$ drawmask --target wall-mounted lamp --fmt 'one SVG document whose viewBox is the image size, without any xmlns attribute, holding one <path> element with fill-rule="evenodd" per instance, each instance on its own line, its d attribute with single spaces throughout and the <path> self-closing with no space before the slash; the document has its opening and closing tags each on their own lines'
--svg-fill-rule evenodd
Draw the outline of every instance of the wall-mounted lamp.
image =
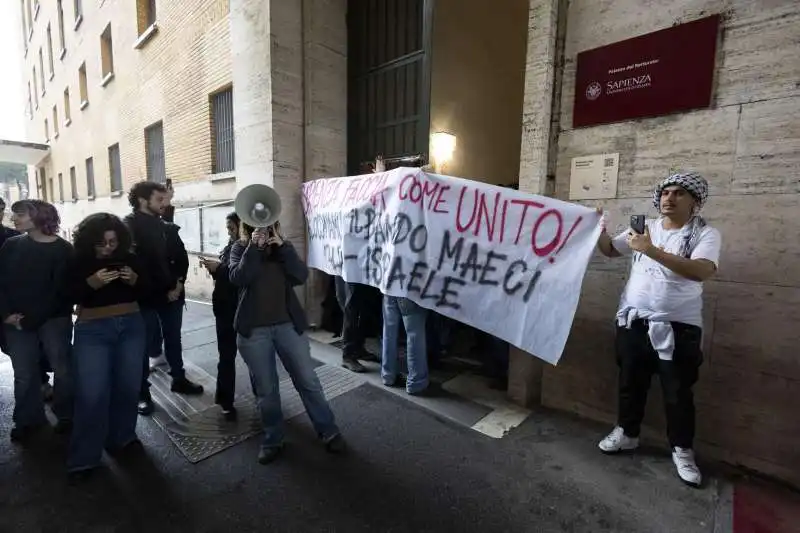
<svg viewBox="0 0 800 533">
<path fill-rule="evenodd" d="M 430 146 L 435 172 L 441 173 L 443 166 L 452 160 L 456 145 L 456 136 L 450 133 L 444 132 L 435 132 L 431 134 L 430 142 Z"/>
</svg>

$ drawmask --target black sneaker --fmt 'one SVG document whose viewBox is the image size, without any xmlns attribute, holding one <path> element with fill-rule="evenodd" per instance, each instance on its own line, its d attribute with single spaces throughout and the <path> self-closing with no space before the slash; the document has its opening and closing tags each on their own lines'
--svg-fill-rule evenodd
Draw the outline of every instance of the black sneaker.
<svg viewBox="0 0 800 533">
<path fill-rule="evenodd" d="M 283 449 L 282 444 L 281 446 L 261 448 L 258 455 L 258 462 L 263 465 L 266 465 L 274 461 L 281 453 Z"/>
<path fill-rule="evenodd" d="M 42 426 L 15 426 L 11 429 L 10 436 L 10 440 L 13 442 L 24 444 L 30 441 L 35 435 L 37 433 L 41 430 Z"/>
<path fill-rule="evenodd" d="M 135 458 L 144 452 L 144 446 L 141 441 L 137 438 L 120 448 L 106 449 L 107 453 L 117 461 L 123 461 Z"/>
<path fill-rule="evenodd" d="M 54 428 L 54 432 L 59 435 L 68 435 L 72 432 L 73 424 L 71 420 L 59 420 L 56 424 Z"/>
<path fill-rule="evenodd" d="M 225 420 L 231 422 L 238 420 L 238 413 L 235 407 L 231 405 L 232 406 L 222 406 L 222 413 Z"/>
<path fill-rule="evenodd" d="M 86 482 L 91 479 L 95 472 L 96 468 L 92 468 L 88 469 L 85 469 L 68 473 L 67 476 L 68 480 L 68 484 L 73 485 L 81 484 Z"/>
<path fill-rule="evenodd" d="M 171 387 L 171 391 L 176 393 L 188 395 L 203 395 L 204 389 L 201 385 L 193 383 L 184 377 L 179 379 L 173 379 Z"/>
<path fill-rule="evenodd" d="M 380 363 L 379 357 L 365 349 L 361 349 L 355 358 L 361 361 L 372 362 Z"/>
<path fill-rule="evenodd" d="M 148 393 L 147 397 L 140 399 L 137 408 L 138 414 L 144 416 L 148 416 L 152 414 L 154 410 L 154 405 L 152 399 Z"/>
<path fill-rule="evenodd" d="M 366 368 L 357 360 L 352 358 L 344 358 L 342 362 L 342 366 L 346 369 L 352 372 L 357 373 L 362 373 L 366 372 Z"/>
<path fill-rule="evenodd" d="M 337 434 L 325 442 L 325 448 L 328 453 L 337 454 L 341 454 L 345 452 L 347 448 L 346 443 L 341 434 Z"/>
</svg>

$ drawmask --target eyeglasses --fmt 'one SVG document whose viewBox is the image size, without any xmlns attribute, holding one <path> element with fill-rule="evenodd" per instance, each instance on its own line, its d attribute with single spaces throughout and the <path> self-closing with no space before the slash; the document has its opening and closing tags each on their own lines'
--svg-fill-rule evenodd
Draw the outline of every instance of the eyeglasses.
<svg viewBox="0 0 800 533">
<path fill-rule="evenodd" d="M 96 244 L 97 248 L 116 247 L 118 244 L 118 240 L 114 239 L 110 240 L 105 240 Z"/>
</svg>

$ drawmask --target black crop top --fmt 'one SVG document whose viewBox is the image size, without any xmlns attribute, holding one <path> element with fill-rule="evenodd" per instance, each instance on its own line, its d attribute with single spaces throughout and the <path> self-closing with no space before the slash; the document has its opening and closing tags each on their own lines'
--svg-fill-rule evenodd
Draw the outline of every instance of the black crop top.
<svg viewBox="0 0 800 533">
<path fill-rule="evenodd" d="M 84 308 L 94 308 L 136 302 L 146 293 L 149 283 L 140 261 L 134 254 L 128 253 L 118 257 L 108 258 L 77 258 L 74 265 L 72 282 L 74 298 L 74 303 Z M 128 265 L 138 276 L 136 283 L 132 286 L 118 279 L 111 282 L 99 289 L 92 288 L 87 281 L 90 276 L 102 268 L 119 269 Z"/>
</svg>

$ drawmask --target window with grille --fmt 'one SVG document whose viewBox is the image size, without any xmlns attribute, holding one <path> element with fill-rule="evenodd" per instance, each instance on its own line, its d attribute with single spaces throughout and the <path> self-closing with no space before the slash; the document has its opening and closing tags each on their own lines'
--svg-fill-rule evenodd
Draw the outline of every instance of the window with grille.
<svg viewBox="0 0 800 533">
<path fill-rule="evenodd" d="M 117 143 L 108 148 L 109 169 L 110 175 L 111 192 L 118 192 L 122 191 L 122 181 L 121 164 L 119 143 Z"/>
<path fill-rule="evenodd" d="M 63 4 L 63 0 L 57 0 L 57 11 L 59 31 L 59 38 L 60 50 L 62 53 L 66 50 L 65 41 L 64 21 Z"/>
<path fill-rule="evenodd" d="M 87 193 L 87 197 L 90 199 L 94 199 L 96 195 L 95 186 L 95 178 L 94 174 L 93 157 L 88 157 L 85 162 L 86 171 Z"/>
<path fill-rule="evenodd" d="M 137 0 L 137 26 L 139 35 L 141 35 L 151 26 L 156 23 L 156 0 Z"/>
<path fill-rule="evenodd" d="M 163 122 L 159 121 L 145 129 L 145 147 L 147 179 L 150 181 L 162 184 L 166 182 L 166 175 L 163 130 Z"/>
<path fill-rule="evenodd" d="M 39 103 L 38 84 L 36 72 L 36 66 L 32 67 L 32 76 L 34 91 L 34 95 L 36 107 L 38 110 Z"/>
<path fill-rule="evenodd" d="M 103 81 L 106 82 L 106 78 L 114 73 L 113 46 L 111 28 L 110 23 L 101 34 L 101 60 Z"/>
<path fill-rule="evenodd" d="M 76 202 L 79 198 L 77 187 L 77 182 L 76 169 L 74 166 L 70 168 L 70 179 L 71 199 Z"/>
<path fill-rule="evenodd" d="M 235 147 L 233 113 L 232 89 L 228 88 L 211 96 L 211 117 L 213 150 L 212 163 L 212 173 L 229 172 L 235 170 Z"/>
<path fill-rule="evenodd" d="M 46 31 L 48 52 L 48 56 L 49 70 L 50 78 L 52 79 L 54 75 L 54 61 L 53 52 L 52 33 L 50 24 L 48 24 Z"/>
<path fill-rule="evenodd" d="M 71 111 L 70 94 L 68 86 L 64 91 L 64 110 L 65 126 L 69 126 L 71 122 Z"/>
<path fill-rule="evenodd" d="M 88 96 L 88 88 L 86 68 L 85 61 L 79 68 L 79 87 L 81 103 L 80 108 L 83 109 L 87 106 L 89 101 Z"/>
<path fill-rule="evenodd" d="M 28 48 L 27 41 L 27 29 L 28 25 L 26 17 L 25 6 L 25 0 L 21 0 L 21 4 L 22 16 L 21 18 L 22 22 L 22 27 L 23 31 L 22 34 L 24 49 L 26 53 Z"/>
<path fill-rule="evenodd" d="M 40 46 L 39 51 L 39 62 L 41 89 L 41 93 L 43 97 L 46 92 L 45 84 L 44 63 L 44 57 L 42 48 Z"/>
</svg>

